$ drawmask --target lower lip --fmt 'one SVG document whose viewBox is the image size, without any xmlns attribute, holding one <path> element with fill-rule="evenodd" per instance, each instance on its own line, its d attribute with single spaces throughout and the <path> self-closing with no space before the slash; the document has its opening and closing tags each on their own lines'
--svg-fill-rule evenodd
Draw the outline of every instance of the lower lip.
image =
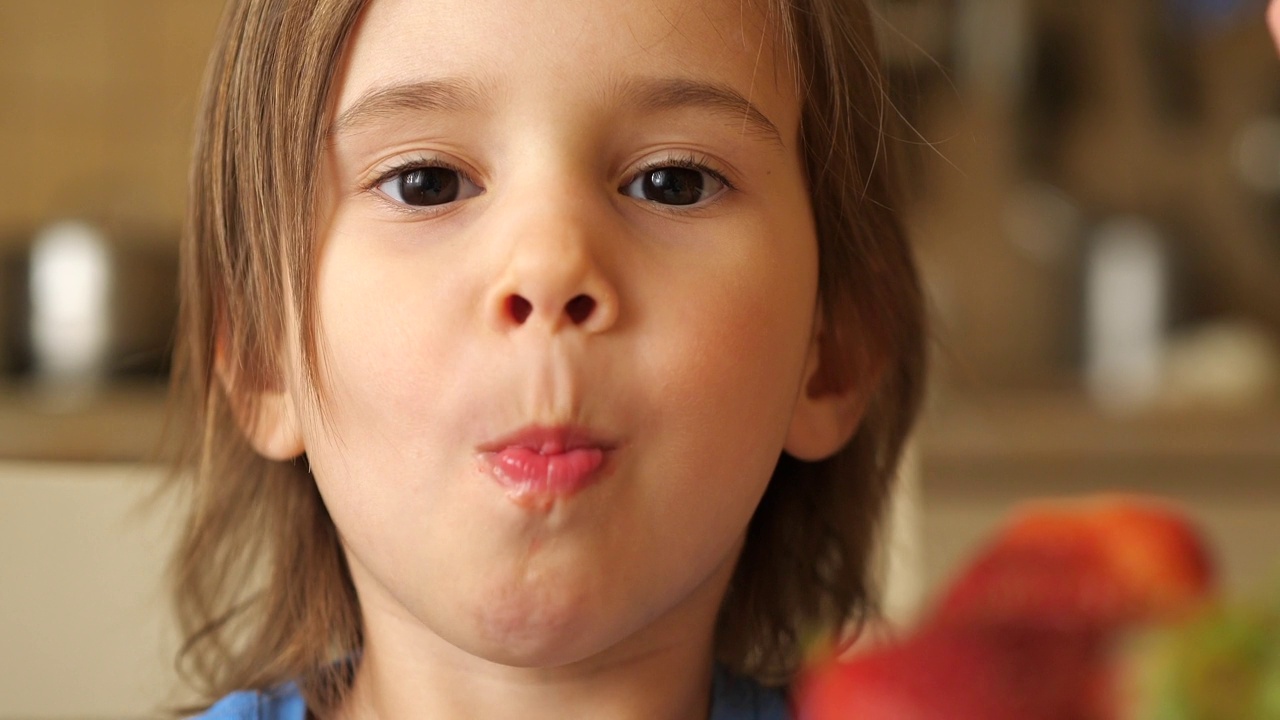
<svg viewBox="0 0 1280 720">
<path fill-rule="evenodd" d="M 526 507 L 545 507 L 555 500 L 572 496 L 595 482 L 605 458 L 605 451 L 600 448 L 582 448 L 544 455 L 527 448 L 511 447 L 500 451 L 482 454 L 482 459 L 490 474 L 507 492 L 509 498 Z"/>
</svg>

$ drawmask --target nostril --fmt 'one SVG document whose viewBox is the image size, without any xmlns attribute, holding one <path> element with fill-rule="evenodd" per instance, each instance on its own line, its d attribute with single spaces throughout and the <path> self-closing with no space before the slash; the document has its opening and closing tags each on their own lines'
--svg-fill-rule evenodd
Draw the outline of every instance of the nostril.
<svg viewBox="0 0 1280 720">
<path fill-rule="evenodd" d="M 589 296 L 585 295 L 578 295 L 569 301 L 566 305 L 565 309 L 572 321 L 576 324 L 581 324 L 590 316 L 594 309 L 596 304 L 595 300 Z"/>
<path fill-rule="evenodd" d="M 526 299 L 518 295 L 513 295 L 508 298 L 507 304 L 508 306 L 508 311 L 513 319 L 519 324 L 523 324 L 526 320 L 532 311 L 532 304 Z"/>
</svg>

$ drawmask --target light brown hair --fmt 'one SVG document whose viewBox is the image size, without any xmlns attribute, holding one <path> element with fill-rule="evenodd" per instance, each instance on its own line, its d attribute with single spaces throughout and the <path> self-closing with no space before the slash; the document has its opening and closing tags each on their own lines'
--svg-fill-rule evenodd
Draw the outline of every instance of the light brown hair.
<svg viewBox="0 0 1280 720">
<path fill-rule="evenodd" d="M 181 251 L 181 312 L 172 383 L 177 459 L 171 485 L 189 505 L 189 518 L 171 564 L 176 610 L 184 639 L 179 668 L 208 702 L 237 689 L 263 689 L 296 679 L 309 706 L 323 715 L 337 703 L 352 679 L 347 666 L 334 663 L 361 648 L 361 615 L 340 542 L 304 459 L 276 463 L 254 453 L 235 417 L 253 416 L 253 395 L 281 385 L 286 308 L 296 308 L 304 365 L 314 387 L 320 387 L 312 283 L 315 256 L 317 179 L 334 102 L 334 82 L 345 44 L 366 0 L 229 0 L 208 69 L 192 167 L 188 216 Z M 824 312 L 822 372 L 816 383 L 830 391 L 872 381 L 866 415 L 849 445 L 829 460 L 807 464 L 783 454 L 753 520 L 717 626 L 717 658 L 732 669 L 772 684 L 790 680 L 801 662 L 801 641 L 809 633 L 854 628 L 875 608 L 870 557 L 901 450 L 919 406 L 924 376 L 924 330 L 918 277 L 897 210 L 886 118 L 893 116 L 878 65 L 871 17 L 863 2 L 847 0 L 769 0 L 769 7 L 802 92 L 801 136 L 819 244 L 819 299 Z M 234 377 L 234 398 L 219 379 L 218 362 Z"/>
</svg>

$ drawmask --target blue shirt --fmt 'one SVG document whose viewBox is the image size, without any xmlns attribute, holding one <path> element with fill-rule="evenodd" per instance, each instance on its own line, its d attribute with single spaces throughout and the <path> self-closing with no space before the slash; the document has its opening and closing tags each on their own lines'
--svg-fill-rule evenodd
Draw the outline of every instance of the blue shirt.
<svg viewBox="0 0 1280 720">
<path fill-rule="evenodd" d="M 709 720 L 789 720 L 790 715 L 786 701 L 781 691 L 762 687 L 750 679 L 736 676 L 717 666 L 713 678 L 711 714 Z M 289 683 L 271 691 L 264 692 L 248 691 L 235 692 L 225 697 L 199 716 L 197 720 L 306 720 L 306 707 L 296 685 Z"/>
</svg>

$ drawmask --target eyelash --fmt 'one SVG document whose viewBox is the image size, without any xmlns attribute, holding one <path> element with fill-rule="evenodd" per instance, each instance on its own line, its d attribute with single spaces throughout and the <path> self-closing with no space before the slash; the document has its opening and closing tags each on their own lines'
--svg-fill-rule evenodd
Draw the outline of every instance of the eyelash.
<svg viewBox="0 0 1280 720">
<path fill-rule="evenodd" d="M 673 167 L 704 172 L 720 183 L 724 187 L 710 201 L 691 206 L 669 205 L 654 203 L 653 205 L 663 211 L 675 214 L 689 214 L 698 212 L 720 202 L 726 193 L 736 191 L 736 187 L 725 175 L 714 167 L 715 163 L 707 156 L 686 151 L 680 154 L 647 161 L 630 174 L 623 187 L 642 175 L 662 168 Z"/>
<path fill-rule="evenodd" d="M 462 178 L 471 183 L 475 182 L 466 170 L 455 164 L 437 157 L 416 156 L 403 159 L 376 174 L 374 179 L 361 185 L 361 190 L 372 194 L 394 211 L 411 216 L 433 215 L 447 210 L 452 203 L 442 205 L 418 207 L 403 205 L 379 192 L 378 188 L 388 181 L 404 173 L 426 168 L 442 168 L 455 172 Z"/>
<path fill-rule="evenodd" d="M 395 211 L 414 216 L 431 215 L 444 211 L 449 205 L 418 207 L 402 205 L 377 191 L 384 183 L 404 173 L 431 167 L 443 168 L 455 172 L 468 182 L 475 183 L 467 171 L 457 165 L 437 157 L 418 156 L 403 159 L 379 172 L 374 178 L 360 186 L 363 191 L 372 193 Z M 625 186 L 639 176 L 662 168 L 673 167 L 704 172 L 723 185 L 723 189 L 708 203 L 692 206 L 659 205 L 663 211 L 678 214 L 685 214 L 702 210 L 712 204 L 718 203 L 726 191 L 736 191 L 736 186 L 721 172 L 717 170 L 711 160 L 705 156 L 687 152 L 682 154 L 654 159 L 646 162 L 634 170 L 621 187 Z"/>
<path fill-rule="evenodd" d="M 714 164 L 709 158 L 691 153 L 655 159 L 647 162 L 636 169 L 628 179 L 628 182 L 641 174 L 651 172 L 661 168 L 674 167 L 705 172 L 724 185 L 728 189 L 733 190 L 737 188 L 726 178 L 724 174 L 715 169 Z"/>
</svg>

